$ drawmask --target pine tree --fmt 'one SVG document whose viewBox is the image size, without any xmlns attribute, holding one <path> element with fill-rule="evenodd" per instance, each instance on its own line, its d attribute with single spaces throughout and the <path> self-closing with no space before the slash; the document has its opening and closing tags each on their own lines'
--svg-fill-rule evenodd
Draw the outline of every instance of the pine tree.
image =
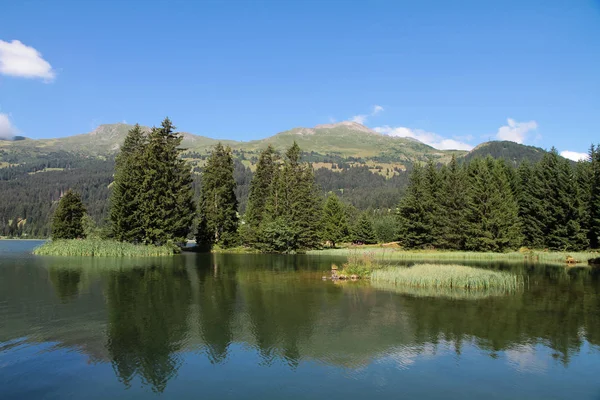
<svg viewBox="0 0 600 400">
<path fill-rule="evenodd" d="M 85 234 L 82 220 L 86 212 L 86 210 L 82 202 L 81 196 L 69 189 L 60 200 L 52 220 L 52 239 L 71 239 L 84 238 Z"/>
<path fill-rule="evenodd" d="M 424 177 L 424 173 L 423 168 L 419 165 L 415 165 L 411 174 L 409 184 L 406 195 L 402 199 L 399 205 L 398 223 L 399 227 L 398 235 L 401 243 L 405 248 L 420 248 L 430 246 L 433 242 L 432 229 L 429 209 L 427 208 L 430 203 L 427 199 L 429 195 Z"/>
<path fill-rule="evenodd" d="M 518 171 L 518 184 L 517 197 L 519 208 L 519 215 L 522 225 L 523 245 L 532 248 L 537 249 L 544 247 L 544 228 L 542 224 L 545 212 L 543 203 L 542 190 L 542 184 L 538 170 L 526 160 L 520 164 Z"/>
<path fill-rule="evenodd" d="M 373 244 L 377 242 L 374 231 L 372 223 L 366 212 L 362 212 L 353 230 L 352 234 L 352 238 L 354 243 L 365 244 Z"/>
<path fill-rule="evenodd" d="M 141 242 L 144 237 L 143 233 L 142 212 L 140 204 L 141 196 L 140 196 L 145 168 L 143 164 L 143 156 L 147 139 L 138 123 L 128 133 L 120 152 L 115 161 L 115 179 L 113 183 L 110 201 L 110 219 L 113 235 L 118 241 Z"/>
<path fill-rule="evenodd" d="M 467 204 L 467 185 L 465 172 L 462 167 L 458 165 L 456 158 L 453 156 L 447 168 L 443 169 L 440 198 L 441 202 L 440 206 L 441 212 L 438 218 L 440 225 L 440 235 L 437 241 L 441 248 L 456 250 L 464 249 L 465 237 L 464 229 Z"/>
<path fill-rule="evenodd" d="M 346 218 L 344 206 L 336 195 L 333 193 L 328 196 L 323 209 L 322 232 L 322 237 L 325 241 L 329 241 L 333 247 L 347 238 L 349 233 L 347 220 Z"/>
<path fill-rule="evenodd" d="M 420 200 L 424 203 L 426 214 L 426 218 L 431 230 L 431 242 L 427 245 L 437 247 L 441 245 L 442 232 L 443 226 L 443 210 L 442 203 L 443 205 L 442 178 L 432 159 L 429 160 L 425 168 L 424 178 L 425 190 L 425 197 Z"/>
<path fill-rule="evenodd" d="M 279 244 L 285 243 L 286 252 L 297 251 L 302 251 L 319 247 L 321 242 L 320 234 L 321 212 L 321 202 L 314 178 L 314 172 L 311 166 L 300 162 L 301 150 L 295 142 L 287 151 L 282 168 L 276 173 L 272 183 L 269 197 L 266 206 L 265 217 L 261 226 L 261 242 L 258 246 L 265 251 L 280 251 L 281 246 L 273 242 L 274 237 Z"/>
<path fill-rule="evenodd" d="M 590 182 L 588 210 L 588 236 L 590 243 L 590 247 L 596 249 L 600 247 L 600 146 L 594 147 L 592 144 L 590 151 Z"/>
<path fill-rule="evenodd" d="M 224 247 L 230 247 L 238 244 L 238 217 L 237 213 L 238 203 L 235 193 L 236 183 L 233 176 L 234 166 L 232 152 L 229 147 L 225 148 L 219 142 L 208 159 L 202 174 L 202 184 L 199 208 L 199 217 L 201 222 L 196 237 L 196 241 L 200 246 L 209 247 L 214 243 Z"/>
<path fill-rule="evenodd" d="M 544 229 L 545 246 L 553 250 L 567 251 L 581 249 L 587 247 L 587 239 L 586 234 L 581 227 L 581 209 L 578 202 L 577 184 L 569 161 L 560 157 L 554 147 L 549 153 L 545 154 L 538 166 L 541 176 L 543 205 L 545 212 L 541 222 Z"/>
<path fill-rule="evenodd" d="M 245 244 L 249 246 L 255 245 L 258 241 L 258 230 L 264 218 L 267 203 L 275 176 L 278 170 L 277 159 L 277 155 L 273 147 L 270 145 L 260 154 L 255 173 L 252 178 L 246 212 L 244 216 L 244 230 L 243 239 Z"/>
<path fill-rule="evenodd" d="M 153 244 L 163 244 L 169 241 L 182 242 L 186 240 L 194 217 L 194 210 L 191 169 L 187 163 L 180 156 L 181 151 L 179 147 L 183 138 L 180 134 L 174 132 L 175 128 L 169 119 L 165 117 L 160 128 L 153 128 L 148 136 L 148 143 L 144 146 L 144 150 L 141 160 L 144 170 L 139 197 L 139 202 L 141 213 L 141 222 L 143 229 L 143 242 Z"/>
<path fill-rule="evenodd" d="M 465 245 L 466 249 L 477 251 L 501 251 L 518 248 L 522 240 L 520 232 L 520 221 L 518 215 L 518 205 L 513 196 L 511 187 L 503 165 L 489 157 L 484 160 L 475 159 L 468 165 L 469 187 L 469 201 L 467 210 L 466 229 L 467 237 Z"/>
</svg>

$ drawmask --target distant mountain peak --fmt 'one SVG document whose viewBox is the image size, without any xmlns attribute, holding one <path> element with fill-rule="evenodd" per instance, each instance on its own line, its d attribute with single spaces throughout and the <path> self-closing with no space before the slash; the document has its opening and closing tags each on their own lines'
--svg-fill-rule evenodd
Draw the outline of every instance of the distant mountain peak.
<svg viewBox="0 0 600 400">
<path fill-rule="evenodd" d="M 378 134 L 378 133 L 371 129 L 363 125 L 356 122 L 350 121 L 341 121 L 343 122 L 316 125 L 313 129 L 317 130 L 322 129 L 330 129 L 345 128 L 351 130 L 359 131 L 367 133 Z"/>
</svg>

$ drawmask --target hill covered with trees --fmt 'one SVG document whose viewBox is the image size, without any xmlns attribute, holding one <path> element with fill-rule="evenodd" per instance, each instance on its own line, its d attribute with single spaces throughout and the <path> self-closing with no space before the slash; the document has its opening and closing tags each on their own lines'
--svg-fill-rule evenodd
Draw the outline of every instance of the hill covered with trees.
<svg viewBox="0 0 600 400">
<path fill-rule="evenodd" d="M 235 190 L 239 211 L 242 215 L 246 209 L 252 176 L 257 168 L 261 151 L 270 145 L 275 151 L 283 152 L 295 142 L 303 149 L 302 159 L 312 165 L 317 186 L 323 195 L 333 191 L 344 203 L 348 203 L 360 210 L 394 210 L 407 188 L 410 172 L 416 163 L 426 163 L 430 160 L 436 165 L 446 165 L 454 156 L 459 162 L 489 155 L 507 160 L 513 166 L 524 160 L 537 162 L 545 152 L 541 149 L 509 142 L 492 142 L 479 146 L 471 152 L 437 150 L 414 140 L 381 135 L 359 124 L 346 122 L 306 128 L 296 128 L 262 140 L 247 142 L 223 141 L 223 145 L 230 147 L 234 170 Z M 57 139 L 5 141 L 0 142 L 0 191 L 3 200 L 0 204 L 0 236 L 48 237 L 50 232 L 49 219 L 62 195 L 70 188 L 80 193 L 90 216 L 100 225 L 108 218 L 108 199 L 114 177 L 115 159 L 132 125 L 114 124 L 101 126 L 90 133 Z M 182 132 L 182 158 L 191 165 L 194 192 L 197 199 L 200 195 L 200 177 L 218 140 Z M 150 128 L 140 127 L 143 132 L 150 133 Z"/>
</svg>

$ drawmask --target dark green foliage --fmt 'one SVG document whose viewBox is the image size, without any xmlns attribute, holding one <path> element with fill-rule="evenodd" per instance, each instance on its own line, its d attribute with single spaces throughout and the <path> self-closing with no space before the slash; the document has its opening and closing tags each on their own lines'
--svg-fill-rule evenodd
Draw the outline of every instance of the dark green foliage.
<svg viewBox="0 0 600 400">
<path fill-rule="evenodd" d="M 160 127 L 152 129 L 148 136 L 148 142 L 145 147 L 142 158 L 143 177 L 140 190 L 140 203 L 143 231 L 143 242 L 153 244 L 163 244 L 169 241 L 180 242 L 185 241 L 193 221 L 195 208 L 193 200 L 191 169 L 188 164 L 180 158 L 181 151 L 179 147 L 183 138 L 180 134 L 174 132 L 175 128 L 169 119 L 165 118 Z"/>
<path fill-rule="evenodd" d="M 373 227 L 377 241 L 381 243 L 387 243 L 395 241 L 397 238 L 397 218 L 392 213 L 387 213 L 383 215 L 375 215 L 372 221 Z"/>
<path fill-rule="evenodd" d="M 521 220 L 523 239 L 523 245 L 530 248 L 542 248 L 544 245 L 544 229 L 543 222 L 545 213 L 542 186 L 542 182 L 538 168 L 525 161 L 518 167 L 518 185 L 517 196 L 519 207 L 519 216 Z"/>
<path fill-rule="evenodd" d="M 70 188 L 80 194 L 89 215 L 97 222 L 103 221 L 108 209 L 109 185 L 112 179 L 114 161 L 110 158 L 106 160 L 91 160 L 62 154 L 56 156 L 61 158 L 55 163 L 47 161 L 50 166 L 60 165 L 65 166 L 64 170 L 51 171 L 27 174 L 25 166 L 6 168 L 0 169 L 0 232 L 0 236 L 23 237 L 39 237 L 46 238 L 51 236 L 52 217 L 61 195 Z M 16 177 L 8 180 L 2 180 L 1 174 L 6 171 L 8 179 L 12 172 L 18 172 Z M 73 168 L 66 168 L 64 163 L 70 164 Z"/>
<path fill-rule="evenodd" d="M 497 159 L 504 159 L 510 166 L 515 167 L 519 165 L 522 161 L 527 160 L 534 163 L 540 161 L 546 152 L 545 150 L 537 147 L 524 145 L 509 141 L 491 141 L 482 144 L 474 149 L 463 158 L 468 162 L 469 162 L 477 158 L 484 158 L 490 156 Z"/>
<path fill-rule="evenodd" d="M 141 242 L 144 237 L 144 231 L 140 192 L 143 184 L 145 169 L 143 164 L 145 147 L 147 143 L 147 138 L 138 123 L 128 133 L 121 150 L 115 161 L 115 178 L 112 188 L 111 198 L 110 219 L 114 238 L 120 241 Z"/>
<path fill-rule="evenodd" d="M 588 243 L 586 233 L 581 226 L 581 211 L 578 189 L 574 174 L 569 161 L 560 157 L 554 148 L 550 153 L 546 154 L 538 166 L 542 182 L 542 197 L 544 201 L 543 207 L 544 212 L 541 218 L 544 234 L 544 246 L 553 250 L 574 250 L 587 247 Z"/>
<path fill-rule="evenodd" d="M 56 240 L 61 239 L 71 239 L 84 238 L 85 236 L 84 227 L 82 221 L 86 211 L 81 199 L 81 196 L 69 189 L 60 200 L 57 208 L 54 214 L 52 222 L 52 239 Z"/>
<path fill-rule="evenodd" d="M 270 144 L 260 155 L 250 186 L 250 189 L 246 211 L 244 218 L 245 223 L 242 238 L 246 245 L 251 245 L 259 240 L 258 235 L 259 228 L 264 218 L 267 203 L 273 183 L 274 177 L 278 170 L 277 162 L 277 155 Z"/>
<path fill-rule="evenodd" d="M 220 142 L 212 152 L 202 173 L 202 185 L 199 206 L 199 223 L 196 240 L 200 247 L 209 247 L 213 244 L 218 244 L 223 247 L 230 247 L 238 244 L 238 220 L 237 211 L 238 203 L 235 194 L 236 183 L 233 176 L 234 164 L 230 147 L 224 148 Z"/>
<path fill-rule="evenodd" d="M 179 243 L 185 241 L 194 217 L 194 211 L 191 169 L 180 156 L 182 136 L 174 132 L 175 128 L 167 117 L 162 123 L 160 128 L 154 128 L 146 135 L 138 124 L 129 131 L 122 149 L 115 162 L 115 178 L 111 200 L 110 218 L 113 235 L 117 240 L 130 242 L 162 245 L 168 242 Z"/>
<path fill-rule="evenodd" d="M 590 179 L 587 212 L 589 216 L 588 235 L 591 247 L 596 249 L 600 247 L 600 146 L 591 146 L 590 153 Z"/>
<path fill-rule="evenodd" d="M 434 243 L 432 220 L 432 216 L 428 207 L 432 203 L 425 178 L 425 170 L 419 165 L 415 165 L 411 175 L 409 187 L 405 196 L 401 201 L 399 207 L 398 223 L 399 229 L 398 235 L 400 241 L 405 248 L 421 248 L 430 246 Z"/>
<path fill-rule="evenodd" d="M 347 238 L 349 234 L 348 221 L 347 223 L 345 208 L 336 195 L 333 193 L 327 197 L 323 210 L 322 231 L 322 239 L 330 242 L 333 247 Z"/>
<path fill-rule="evenodd" d="M 518 248 L 522 242 L 520 221 L 518 215 L 518 204 L 513 195 L 509 180 L 503 164 L 489 157 L 484 160 L 477 159 L 470 163 L 468 168 L 469 194 L 465 228 L 467 235 L 465 246 L 466 250 L 485 251 L 502 251 Z"/>
<path fill-rule="evenodd" d="M 270 252 L 284 252 L 302 251 L 319 247 L 321 243 L 320 230 L 322 212 L 320 197 L 314 179 L 314 173 L 311 166 L 300 162 L 300 149 L 296 143 L 288 149 L 282 166 L 274 172 L 268 199 L 265 205 L 266 212 L 259 228 L 259 241 L 252 246 Z"/>
<path fill-rule="evenodd" d="M 458 250 L 464 248 L 466 237 L 464 227 L 467 209 L 468 199 L 468 186 L 465 173 L 464 168 L 458 165 L 455 157 L 453 157 L 447 168 L 443 168 L 441 172 L 441 180 L 440 205 L 437 220 L 440 227 L 437 242 L 438 246 L 444 248 Z"/>
<path fill-rule="evenodd" d="M 375 234 L 372 223 L 367 213 L 362 212 L 357 222 L 354 227 L 352 234 L 352 242 L 359 244 L 373 244 L 377 242 Z"/>
</svg>

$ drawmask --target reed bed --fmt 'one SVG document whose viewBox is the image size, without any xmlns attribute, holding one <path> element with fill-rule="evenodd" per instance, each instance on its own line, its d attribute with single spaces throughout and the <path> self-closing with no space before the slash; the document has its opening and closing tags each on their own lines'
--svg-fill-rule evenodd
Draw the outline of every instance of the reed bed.
<svg viewBox="0 0 600 400">
<path fill-rule="evenodd" d="M 480 261 L 528 262 L 551 263 L 558 263 L 565 264 L 568 256 L 582 263 L 587 263 L 588 260 L 599 257 L 599 252 L 568 252 L 527 250 L 502 253 L 486 252 L 450 251 L 428 250 L 405 250 L 377 247 L 350 247 L 342 249 L 330 249 L 310 251 L 308 254 L 325 255 L 349 256 L 355 253 L 361 254 L 372 253 L 378 261 Z"/>
<path fill-rule="evenodd" d="M 523 278 L 509 273 L 488 270 L 458 265 L 419 264 L 414 266 L 406 268 L 399 267 L 374 270 L 371 275 L 371 281 L 375 283 L 386 283 L 401 286 L 420 288 L 441 289 L 446 288 L 473 291 L 499 290 L 505 292 L 514 292 L 524 287 Z"/>
<path fill-rule="evenodd" d="M 175 248 L 170 246 L 137 245 L 111 240 L 89 239 L 82 240 L 76 239 L 71 240 L 59 240 L 49 241 L 41 246 L 36 248 L 33 253 L 37 255 L 58 256 L 82 256 L 105 257 L 148 257 L 167 256 L 175 254 Z"/>
<path fill-rule="evenodd" d="M 381 281 L 373 281 L 369 283 L 371 287 L 378 290 L 414 297 L 427 297 L 444 298 L 458 300 L 480 300 L 492 297 L 503 296 L 507 294 L 505 290 L 494 287 L 492 287 L 486 290 L 466 290 L 457 288 L 441 287 L 434 288 L 432 287 L 417 287 L 398 285 L 392 283 Z"/>
</svg>

